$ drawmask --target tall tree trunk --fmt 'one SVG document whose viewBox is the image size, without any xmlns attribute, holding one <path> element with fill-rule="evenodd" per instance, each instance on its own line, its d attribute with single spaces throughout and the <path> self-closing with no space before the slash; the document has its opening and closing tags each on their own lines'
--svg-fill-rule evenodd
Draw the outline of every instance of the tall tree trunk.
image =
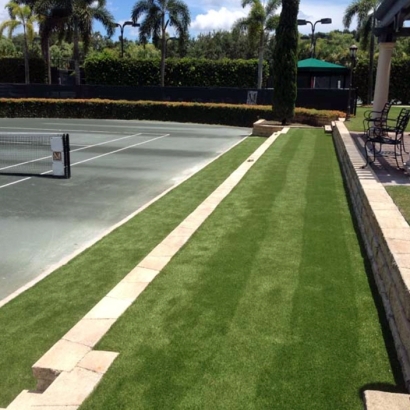
<svg viewBox="0 0 410 410">
<path fill-rule="evenodd" d="M 48 37 L 47 39 L 46 50 L 46 60 L 47 70 L 48 84 L 50 85 L 52 84 L 51 71 L 51 65 L 50 46 L 50 42 Z"/>
<path fill-rule="evenodd" d="M 166 28 L 164 19 L 164 15 L 162 18 L 162 28 L 161 49 L 161 66 L 160 70 L 161 78 L 161 87 L 165 87 L 165 68 L 166 48 L 166 40 L 167 42 L 166 35 Z"/>
<path fill-rule="evenodd" d="M 47 84 L 52 84 L 51 74 L 51 70 L 50 49 L 50 43 L 49 38 L 48 36 L 45 40 L 42 36 L 41 42 L 42 54 L 44 60 L 46 64 L 47 76 Z"/>
<path fill-rule="evenodd" d="M 27 37 L 25 23 L 23 20 L 24 34 L 24 51 L 25 71 L 25 83 L 28 84 L 30 83 L 29 66 L 28 44 L 27 40 Z"/>
<path fill-rule="evenodd" d="M 161 67 L 160 71 L 161 75 L 161 87 L 164 87 L 165 85 L 165 68 L 166 48 L 166 34 L 165 29 L 162 34 L 161 45 Z"/>
<path fill-rule="evenodd" d="M 257 89 L 261 89 L 262 88 L 263 76 L 263 71 L 264 43 L 264 33 L 262 30 L 262 32 L 259 43 L 258 58 L 258 74 L 257 85 Z"/>
<path fill-rule="evenodd" d="M 73 53 L 75 72 L 75 79 L 76 85 L 80 85 L 81 83 L 80 71 L 79 58 L 79 42 L 78 25 L 76 19 L 74 19 L 74 26 L 73 47 Z"/>
</svg>

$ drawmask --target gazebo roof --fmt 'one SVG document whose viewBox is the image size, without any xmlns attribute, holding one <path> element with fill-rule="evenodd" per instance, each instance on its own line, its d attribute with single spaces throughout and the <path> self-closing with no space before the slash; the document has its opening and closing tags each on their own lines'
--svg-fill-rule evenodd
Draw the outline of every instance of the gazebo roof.
<svg viewBox="0 0 410 410">
<path fill-rule="evenodd" d="M 298 61 L 298 70 L 303 71 L 325 71 L 329 73 L 336 73 L 345 72 L 349 69 L 344 66 L 320 60 L 313 58 Z"/>
</svg>

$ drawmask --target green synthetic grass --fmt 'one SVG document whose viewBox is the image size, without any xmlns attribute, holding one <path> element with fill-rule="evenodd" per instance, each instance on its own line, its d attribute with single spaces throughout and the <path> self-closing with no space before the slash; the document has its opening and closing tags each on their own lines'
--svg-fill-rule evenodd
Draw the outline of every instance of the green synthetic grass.
<svg viewBox="0 0 410 410">
<path fill-rule="evenodd" d="M 394 348 L 373 283 L 356 235 L 332 141 L 322 130 L 298 130 L 281 137 L 266 153 L 113 327 L 96 348 L 120 353 L 96 390 L 80 409 L 85 410 L 185 409 L 358 410 L 364 408 L 360 396 L 365 388 L 404 392 Z"/>
<path fill-rule="evenodd" d="M 35 382 L 31 374 L 31 366 L 132 269 L 171 231 L 237 168 L 266 139 L 260 138 L 249 138 L 164 197 L 124 225 L 38 284 L 0 309 L 0 407 L 6 407 L 23 389 L 35 388 Z"/>
<path fill-rule="evenodd" d="M 371 105 L 366 107 L 357 107 L 357 109 L 356 116 L 352 117 L 347 121 L 345 123 L 346 127 L 351 131 L 358 131 L 363 132 L 363 124 L 364 112 L 372 109 Z M 394 119 L 398 117 L 399 113 L 402 108 L 401 106 L 392 106 L 389 113 L 389 118 L 393 118 Z M 410 131 L 410 123 L 407 128 L 407 131 Z"/>
<path fill-rule="evenodd" d="M 397 206 L 408 223 L 410 224 L 410 186 L 386 186 L 385 188 Z"/>
</svg>

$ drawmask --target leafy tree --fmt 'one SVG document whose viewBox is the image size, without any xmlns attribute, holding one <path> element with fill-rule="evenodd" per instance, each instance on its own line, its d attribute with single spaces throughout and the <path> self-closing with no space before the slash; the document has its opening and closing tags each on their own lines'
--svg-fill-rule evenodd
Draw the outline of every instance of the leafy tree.
<svg viewBox="0 0 410 410">
<path fill-rule="evenodd" d="M 375 10 L 379 1 L 377 0 L 354 0 L 346 9 L 343 19 L 343 23 L 346 28 L 349 28 L 352 22 L 352 19 L 356 16 L 358 25 L 357 26 L 357 31 L 358 39 L 360 39 L 362 47 L 369 50 L 369 66 L 368 70 L 369 82 L 368 94 L 364 102 L 370 102 L 373 97 L 373 72 L 374 60 L 375 38 L 372 31 L 375 26 Z"/>
<path fill-rule="evenodd" d="M 234 25 L 234 29 L 247 32 L 251 43 L 258 43 L 258 71 L 257 88 L 262 89 L 263 73 L 263 66 L 265 46 L 269 38 L 269 32 L 273 31 L 277 26 L 279 17 L 274 14 L 281 3 L 281 0 L 268 0 L 265 5 L 259 0 L 242 0 L 242 7 L 251 6 L 249 14 L 247 17 L 239 19 Z"/>
<path fill-rule="evenodd" d="M 167 40 L 167 28 L 173 26 L 181 43 L 185 41 L 191 20 L 189 10 L 186 4 L 181 0 L 140 0 L 134 5 L 131 16 L 133 21 L 137 22 L 142 15 L 146 15 L 140 26 L 139 30 L 140 40 L 144 45 L 148 42 L 148 38 L 152 38 L 153 44 L 161 44 L 161 67 L 160 74 L 161 78 L 160 83 L 162 87 L 165 85 L 165 64 Z"/>
<path fill-rule="evenodd" d="M 38 0 L 39 7 L 45 8 L 48 4 L 50 8 L 44 20 L 41 33 L 43 38 L 48 38 L 54 31 L 58 32 L 60 41 L 65 40 L 73 43 L 73 58 L 75 67 L 76 81 L 77 85 L 81 83 L 80 74 L 80 49 L 79 44 L 82 39 L 85 54 L 88 50 L 92 39 L 92 28 L 94 20 L 101 22 L 110 37 L 114 32 L 114 19 L 112 15 L 106 8 L 106 0 Z"/>
<path fill-rule="evenodd" d="M 28 45 L 28 41 L 33 42 L 34 37 L 35 35 L 34 24 L 37 20 L 36 16 L 34 15 L 29 5 L 20 5 L 12 0 L 4 7 L 8 9 L 11 19 L 3 22 L 0 25 L 0 36 L 3 36 L 3 31 L 7 29 L 9 38 L 10 40 L 15 29 L 22 26 L 24 39 L 24 50 L 25 72 L 25 83 L 30 84 L 29 64 Z"/>
<path fill-rule="evenodd" d="M 231 59 L 252 59 L 258 57 L 254 47 L 250 43 L 247 35 L 239 30 L 227 31 L 220 30 L 207 33 L 208 34 L 201 33 L 196 37 L 189 40 L 187 47 L 187 56 L 193 58 L 204 58 L 214 60 L 222 59 L 226 58 Z"/>
<path fill-rule="evenodd" d="M 1 38 L 0 41 L 0 56 L 3 57 L 17 57 L 18 53 L 16 48 L 11 39 Z"/>
<path fill-rule="evenodd" d="M 273 97 L 273 117 L 278 120 L 284 125 L 294 117 L 294 111 L 297 92 L 297 55 L 298 39 L 297 18 L 299 7 L 299 0 L 283 0 L 281 13 L 278 26 L 276 30 L 276 43 L 274 51 L 273 88 L 274 88 Z"/>
</svg>

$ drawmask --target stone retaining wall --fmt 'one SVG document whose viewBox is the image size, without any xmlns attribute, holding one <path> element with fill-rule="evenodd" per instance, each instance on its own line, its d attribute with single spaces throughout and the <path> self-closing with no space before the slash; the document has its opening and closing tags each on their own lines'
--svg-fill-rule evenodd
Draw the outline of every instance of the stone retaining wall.
<svg viewBox="0 0 410 410">
<path fill-rule="evenodd" d="M 333 130 L 333 138 L 352 204 L 360 231 L 379 291 L 381 295 L 389 324 L 393 335 L 397 353 L 402 369 L 407 389 L 410 391 L 410 232 L 409 226 L 381 183 L 377 179 L 370 167 L 364 169 L 360 168 L 365 162 L 350 134 L 342 122 L 337 122 Z"/>
</svg>

